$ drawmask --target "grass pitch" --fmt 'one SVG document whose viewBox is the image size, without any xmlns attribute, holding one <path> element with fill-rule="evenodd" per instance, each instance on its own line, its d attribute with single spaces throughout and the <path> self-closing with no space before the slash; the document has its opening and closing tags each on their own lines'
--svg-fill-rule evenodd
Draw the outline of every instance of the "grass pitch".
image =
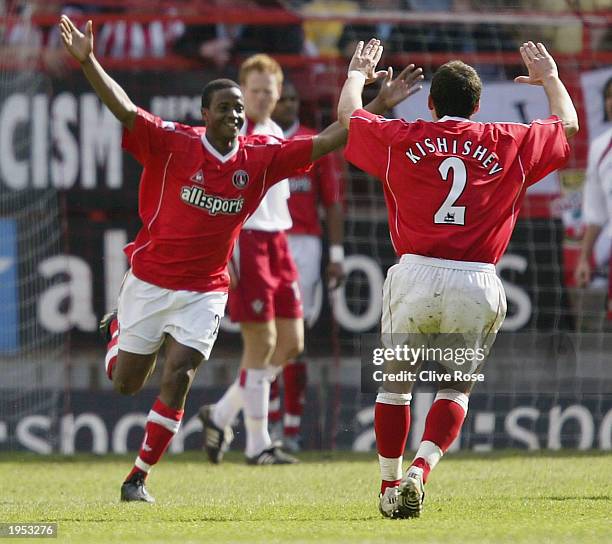
<svg viewBox="0 0 612 544">
<path fill-rule="evenodd" d="M 504 452 L 486 455 L 450 454 L 441 461 L 427 484 L 424 517 L 413 520 L 390 520 L 381 518 L 377 510 L 378 468 L 375 454 L 303 454 L 300 466 L 248 467 L 236 453 L 220 466 L 211 466 L 197 453 L 168 456 L 153 470 L 147 486 L 157 501 L 156 505 L 119 503 L 119 487 L 133 461 L 133 456 L 80 456 L 66 458 L 8 454 L 0 455 L 0 522 L 59 522 L 59 542 L 122 542 L 171 543 L 204 542 L 261 542 L 266 544 L 291 542 L 454 543 L 546 542 L 567 543 L 612 542 L 612 454 L 562 452 L 550 453 Z"/>
</svg>

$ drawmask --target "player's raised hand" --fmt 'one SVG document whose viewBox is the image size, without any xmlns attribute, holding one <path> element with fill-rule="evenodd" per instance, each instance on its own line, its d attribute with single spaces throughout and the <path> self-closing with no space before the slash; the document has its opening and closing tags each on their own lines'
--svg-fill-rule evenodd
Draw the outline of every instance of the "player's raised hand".
<svg viewBox="0 0 612 544">
<path fill-rule="evenodd" d="M 555 62 L 542 43 L 535 44 L 531 41 L 522 44 L 520 48 L 520 53 L 525 64 L 528 70 L 529 75 L 515 78 L 515 83 L 524 83 L 534 85 L 543 85 L 544 81 L 550 78 L 558 78 L 558 70 Z"/>
<path fill-rule="evenodd" d="M 422 68 L 416 68 L 414 64 L 410 64 L 399 74 L 397 78 L 393 79 L 393 68 L 389 67 L 380 89 L 378 97 L 383 102 L 385 109 L 391 109 L 404 100 L 419 91 L 422 87 L 421 83 L 424 77 Z"/>
<path fill-rule="evenodd" d="M 387 75 L 387 71 L 376 71 L 376 66 L 382 57 L 383 47 L 380 41 L 373 37 L 365 46 L 363 41 L 358 42 L 355 52 L 350 62 L 348 72 L 357 71 L 362 73 L 366 78 L 366 84 L 372 83 L 378 79 Z"/>
<path fill-rule="evenodd" d="M 85 30 L 85 34 L 82 33 L 66 15 L 62 15 L 60 20 L 59 27 L 63 43 L 70 54 L 78 61 L 82 63 L 87 59 L 93 50 L 93 40 L 92 21 L 88 19 Z"/>
</svg>

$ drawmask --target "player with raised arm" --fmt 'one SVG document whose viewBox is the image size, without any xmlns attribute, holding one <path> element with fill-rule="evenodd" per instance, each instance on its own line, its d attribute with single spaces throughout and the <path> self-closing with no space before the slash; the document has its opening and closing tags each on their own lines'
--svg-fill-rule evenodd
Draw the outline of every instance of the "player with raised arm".
<svg viewBox="0 0 612 544">
<path fill-rule="evenodd" d="M 239 131 L 244 122 L 244 104 L 240 87 L 229 79 L 214 80 L 205 86 L 202 96 L 202 117 L 206 127 L 193 127 L 165 121 L 135 106 L 123 89 L 106 73 L 94 56 L 92 22 L 87 22 L 84 34 L 78 30 L 69 18 L 63 15 L 59 24 L 62 40 L 67 50 L 80 64 L 84 74 L 100 99 L 123 125 L 123 145 L 144 167 L 140 182 L 139 210 L 142 226 L 134 241 L 124 248 L 131 264 L 119 294 L 118 314 L 105 320 L 108 343 L 105 364 L 107 373 L 118 393 L 133 395 L 143 387 L 153 370 L 159 349 L 165 346 L 165 362 L 159 395 L 148 415 L 143 442 L 134 466 L 121 488 L 121 500 L 154 502 L 143 484 L 151 467 L 159 461 L 180 426 L 186 397 L 199 364 L 209 357 L 225 307 L 229 282 L 227 264 L 242 225 L 255 210 L 268 189 L 281 180 L 309 168 L 312 162 L 342 145 L 347 131 L 335 123 L 316 136 L 289 141 L 269 136 L 239 137 Z M 372 104 L 372 109 L 384 111 L 402 92 L 396 87 Z"/>
<path fill-rule="evenodd" d="M 243 347 L 238 375 L 217 403 L 202 406 L 199 413 L 204 427 L 204 448 L 209 460 L 214 463 L 221 462 L 233 435 L 231 426 L 242 409 L 246 432 L 245 454 L 247 462 L 254 465 L 268 464 L 273 465 L 295 463 L 297 459 L 287 454 L 271 439 L 268 428 L 269 394 L 271 383 L 288 362 L 303 350 L 303 323 L 297 271 L 288 246 L 285 230 L 291 227 L 292 222 L 287 203 L 290 192 L 288 181 L 283 181 L 270 190 L 255 212 L 245 223 L 238 239 L 230 265 L 233 279 L 228 301 L 228 312 L 233 320 L 240 323 Z M 284 75 L 279 64 L 267 55 L 258 54 L 246 59 L 240 67 L 239 78 L 245 99 L 246 131 L 282 137 L 282 129 L 270 118 L 279 95 Z M 403 81 L 388 79 L 383 86 L 383 93 L 387 95 L 397 93 L 398 100 L 404 98 L 406 87 Z M 386 72 L 380 71 L 377 77 L 385 76 Z"/>
<path fill-rule="evenodd" d="M 433 76 L 428 101 L 433 121 L 388 119 L 361 110 L 361 93 L 365 79 L 375 68 L 381 42 L 357 45 L 339 101 L 338 119 L 350 132 L 344 156 L 354 165 L 382 180 L 392 241 L 400 262 L 388 270 L 383 293 L 382 334 L 428 334 L 441 339 L 440 333 L 456 333 L 467 339 L 475 339 L 476 345 L 465 344 L 463 348 L 489 348 L 506 315 L 506 297 L 494 267 L 506 249 L 527 188 L 566 163 L 570 151 L 567 139 L 578 131 L 577 114 L 567 90 L 559 78 L 555 62 L 542 44 L 524 43 L 519 50 L 529 73 L 515 81 L 544 87 L 552 116 L 529 123 L 480 123 L 469 120 L 478 111 L 482 82 L 474 69 L 460 61 L 451 61 L 440 67 Z M 439 388 L 426 419 L 422 440 L 411 465 L 402 478 L 402 459 L 410 423 L 411 383 L 388 385 L 377 396 L 375 410 L 375 432 L 382 480 L 378 507 L 385 517 L 404 518 L 421 515 L 426 480 L 440 458 L 458 436 L 467 411 L 472 381 L 440 381 Z"/>
</svg>

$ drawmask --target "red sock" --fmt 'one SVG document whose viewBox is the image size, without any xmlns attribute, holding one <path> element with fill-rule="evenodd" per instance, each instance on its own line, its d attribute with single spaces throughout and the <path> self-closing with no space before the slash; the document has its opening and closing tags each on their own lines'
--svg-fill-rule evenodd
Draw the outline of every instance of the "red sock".
<svg viewBox="0 0 612 544">
<path fill-rule="evenodd" d="M 433 442 L 445 453 L 459 434 L 466 415 L 465 409 L 459 403 L 445 399 L 439 399 L 434 402 L 431 407 L 426 418 L 425 427 L 422 439 Z"/>
<path fill-rule="evenodd" d="M 388 404 L 380 402 L 376 402 L 374 423 L 376 438 L 377 451 L 379 455 L 388 459 L 391 464 L 395 460 L 395 462 L 401 473 L 401 461 L 405 448 L 410 425 L 410 404 Z M 394 487 L 398 485 L 400 481 L 399 479 L 393 479 L 389 475 L 386 480 L 383 471 L 383 477 L 381 485 L 381 491 L 383 494 L 387 487 Z M 390 466 L 390 474 L 396 471 Z M 381 464 L 381 471 L 384 469 Z"/>
<path fill-rule="evenodd" d="M 302 361 L 293 361 L 286 365 L 283 370 L 283 379 L 285 388 L 284 405 L 285 416 L 284 417 L 284 434 L 288 436 L 294 436 L 299 434 L 301 419 L 304 408 L 306 384 L 307 384 L 307 371 L 306 364 Z"/>
<path fill-rule="evenodd" d="M 150 470 L 159 460 L 166 450 L 171 440 L 178 430 L 184 413 L 183 409 L 177 410 L 166 405 L 157 398 L 147 417 L 147 422 L 145 428 L 145 433 L 141 448 L 134 467 L 126 479 L 127 480 L 136 472 L 140 471 L 147 475 Z"/>
<path fill-rule="evenodd" d="M 442 453 L 445 453 L 459 434 L 466 415 L 466 409 L 460 404 L 454 401 L 446 399 L 437 399 L 432 405 L 429 411 L 426 419 L 424 433 L 415 459 L 411 465 L 423 468 L 423 480 L 426 481 L 430 471 L 437 463 L 439 459 L 439 452 L 434 451 L 427 455 L 428 451 L 432 448 L 423 442 L 430 442 L 437 446 Z"/>
<path fill-rule="evenodd" d="M 107 345 L 107 351 L 105 359 L 105 366 L 107 375 L 110 380 L 112 380 L 112 373 L 117 360 L 118 350 L 119 330 L 119 326 L 118 321 L 115 317 L 110 324 L 111 341 Z"/>
<path fill-rule="evenodd" d="M 417 457 L 419 458 L 414 459 L 410 466 L 412 466 L 420 468 L 423 470 L 423 483 L 426 483 L 431 469 L 430 465 L 421 457 Z"/>
<path fill-rule="evenodd" d="M 271 383 L 270 389 L 270 393 L 268 413 L 268 420 L 270 424 L 274 424 L 280 422 L 282 417 L 282 414 L 280 406 L 280 392 L 279 379 L 275 378 Z"/>
</svg>

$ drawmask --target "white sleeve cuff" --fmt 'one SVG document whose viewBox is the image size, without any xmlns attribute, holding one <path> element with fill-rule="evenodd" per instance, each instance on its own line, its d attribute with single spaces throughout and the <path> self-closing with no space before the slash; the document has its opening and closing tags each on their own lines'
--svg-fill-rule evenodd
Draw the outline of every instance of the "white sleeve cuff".
<svg viewBox="0 0 612 544">
<path fill-rule="evenodd" d="M 350 70 L 348 73 L 347 77 L 353 79 L 358 79 L 362 80 L 360 81 L 365 84 L 366 80 L 366 76 L 361 72 L 357 70 Z"/>
<path fill-rule="evenodd" d="M 330 245 L 329 252 L 329 258 L 330 262 L 334 263 L 338 263 L 344 261 L 344 250 L 343 246 L 338 244 Z"/>
</svg>

